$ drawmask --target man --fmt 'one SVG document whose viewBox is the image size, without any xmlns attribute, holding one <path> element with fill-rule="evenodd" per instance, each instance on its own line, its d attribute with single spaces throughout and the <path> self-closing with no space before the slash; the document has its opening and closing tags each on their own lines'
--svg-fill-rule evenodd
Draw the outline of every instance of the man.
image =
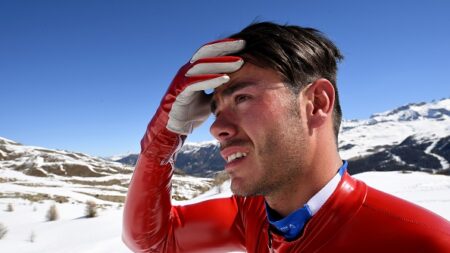
<svg viewBox="0 0 450 253">
<path fill-rule="evenodd" d="M 450 252 L 450 225 L 445 219 L 417 206 L 376 190 L 353 178 L 346 171 L 347 162 L 341 160 L 338 153 L 337 140 L 341 117 L 336 81 L 337 62 L 343 58 L 334 44 L 314 29 L 280 25 L 266 22 L 252 25 L 226 39 L 210 43 L 202 47 L 176 75 L 151 122 L 141 143 L 142 149 L 129 189 L 124 214 L 123 240 L 134 252 L 227 252 L 231 251 L 268 252 Z M 222 157 L 227 161 L 225 168 L 231 178 L 231 189 L 234 195 L 228 198 L 215 199 L 185 206 L 172 206 L 170 199 L 171 179 L 174 155 L 187 135 L 207 118 L 211 110 L 216 117 L 210 131 L 220 143 Z M 206 89 L 214 89 L 213 95 L 206 95 Z"/>
</svg>

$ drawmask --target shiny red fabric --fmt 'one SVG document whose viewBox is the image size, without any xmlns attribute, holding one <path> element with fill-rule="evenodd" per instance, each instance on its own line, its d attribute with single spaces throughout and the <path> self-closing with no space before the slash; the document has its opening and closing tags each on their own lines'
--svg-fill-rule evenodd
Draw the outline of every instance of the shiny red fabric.
<svg viewBox="0 0 450 253">
<path fill-rule="evenodd" d="M 336 190 L 306 226 L 301 237 L 291 242 L 285 241 L 283 237 L 270 230 L 265 211 L 263 197 L 234 197 L 210 200 L 186 206 L 171 206 L 170 195 L 172 169 L 170 164 L 161 165 L 161 159 L 157 159 L 147 152 L 142 152 L 131 182 L 124 212 L 123 240 L 134 252 L 227 252 L 232 251 L 265 252 L 283 252 L 362 252 L 366 253 L 405 252 L 450 252 L 450 225 L 447 220 L 425 209 L 372 188 L 345 173 Z M 162 143 L 170 151 L 177 143 L 177 137 L 172 134 L 172 140 Z M 170 132 L 163 131 L 162 135 L 171 136 Z"/>
<path fill-rule="evenodd" d="M 142 149 L 129 188 L 124 210 L 123 225 L 123 239 L 127 246 L 135 252 L 218 252 L 241 251 L 262 253 L 267 252 L 313 252 L 318 253 L 333 252 L 382 253 L 391 252 L 395 253 L 450 252 L 450 226 L 448 221 L 422 208 L 369 187 L 345 173 L 335 191 L 305 227 L 302 237 L 290 242 L 270 230 L 266 215 L 263 197 L 234 197 L 210 200 L 186 206 L 172 206 L 170 199 L 173 155 L 180 146 L 184 137 L 167 130 L 168 115 L 177 96 L 188 85 L 194 81 L 209 79 L 211 75 L 188 78 L 183 74 L 192 66 L 189 62 L 179 72 L 163 98 L 161 104 L 149 125 L 141 144 Z"/>
</svg>

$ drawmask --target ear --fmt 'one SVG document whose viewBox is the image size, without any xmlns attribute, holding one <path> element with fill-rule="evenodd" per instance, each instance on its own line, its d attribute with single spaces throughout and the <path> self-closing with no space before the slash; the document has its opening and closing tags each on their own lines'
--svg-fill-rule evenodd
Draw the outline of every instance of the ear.
<svg viewBox="0 0 450 253">
<path fill-rule="evenodd" d="M 316 128 L 320 127 L 326 123 L 328 119 L 332 118 L 333 111 L 335 99 L 335 90 L 333 86 L 329 80 L 321 78 L 315 81 L 308 86 L 305 90 L 305 97 L 307 102 L 306 111 L 307 116 L 308 120 L 308 124 L 310 128 Z"/>
</svg>

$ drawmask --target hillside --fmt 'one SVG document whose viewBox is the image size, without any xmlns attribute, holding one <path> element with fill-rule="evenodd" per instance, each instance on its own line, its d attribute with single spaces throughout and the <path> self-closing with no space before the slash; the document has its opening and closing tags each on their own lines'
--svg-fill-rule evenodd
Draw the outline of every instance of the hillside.
<svg viewBox="0 0 450 253">
<path fill-rule="evenodd" d="M 25 146 L 10 140 L 0 137 L 0 198 L 20 198 L 35 201 L 52 200 L 60 203 L 73 202 L 83 203 L 88 200 L 92 200 L 99 204 L 110 205 L 123 203 L 134 167 L 75 152 L 48 149 L 40 147 Z M 210 187 L 211 179 L 196 178 L 189 176 L 175 175 L 173 182 L 173 198 L 179 200 L 189 199 Z"/>
<path fill-rule="evenodd" d="M 129 183 L 134 169 L 132 165 L 138 159 L 136 154 L 120 158 L 122 163 L 112 161 L 75 152 L 28 146 L 0 137 L 0 221 L 7 231 L 6 235 L 0 241 L 0 249 L 5 252 L 35 253 L 40 252 L 130 252 L 120 240 L 123 205 Z M 450 179 L 449 175 L 450 153 L 450 98 L 429 103 L 411 104 L 383 113 L 373 115 L 370 119 L 364 120 L 343 121 L 339 144 L 342 157 L 350 161 L 349 172 L 356 173 L 355 177 L 374 187 L 408 200 L 431 210 L 450 220 Z M 229 180 L 220 186 L 212 186 L 218 183 L 211 178 L 195 177 L 191 175 L 212 177 L 222 170 L 224 162 L 218 153 L 219 148 L 216 141 L 199 143 L 186 143 L 178 155 L 176 165 L 183 172 L 173 175 L 173 204 L 189 204 L 209 198 L 230 196 Z M 87 219 L 85 215 L 85 203 L 89 199 L 99 204 L 98 217 Z M 58 220 L 50 222 L 46 221 L 46 211 L 55 203 L 60 216 Z M 13 206 L 13 212 L 7 211 L 9 205 Z M 381 172 L 373 170 L 390 171 Z"/>
<path fill-rule="evenodd" d="M 420 171 L 450 175 L 450 98 L 426 103 L 413 103 L 382 113 L 375 114 L 365 120 L 343 120 L 339 137 L 339 150 L 342 158 L 349 160 L 349 171 L 353 174 L 372 170 L 387 171 L 399 170 Z M 224 160 L 220 157 L 218 143 L 213 141 L 198 143 L 186 143 L 178 154 L 175 166 L 190 175 L 212 177 L 217 172 L 223 170 Z M 130 155 L 119 161 L 131 165 L 135 164 L 137 155 Z"/>
<path fill-rule="evenodd" d="M 7 234 L 0 241 L 1 252 L 10 253 L 56 253 L 65 252 L 126 253 L 130 252 L 121 241 L 122 224 L 122 208 L 113 206 L 99 210 L 99 216 L 95 218 L 84 219 L 84 205 L 79 203 L 69 204 L 71 203 L 55 204 L 61 217 L 57 220 L 50 222 L 45 221 L 45 215 L 52 202 L 47 200 L 40 203 L 13 198 L 0 198 L 0 221 L 8 230 Z M 396 172 L 367 172 L 357 175 L 356 177 L 377 188 L 413 202 L 431 210 L 450 220 L 450 177 L 420 172 L 414 172 L 407 174 Z M 206 198 L 222 197 L 231 195 L 226 182 L 221 191 L 215 187 L 197 199 L 184 202 L 175 202 L 175 204 L 183 203 L 188 204 Z M 13 204 L 14 212 L 6 212 L 8 202 Z"/>
</svg>

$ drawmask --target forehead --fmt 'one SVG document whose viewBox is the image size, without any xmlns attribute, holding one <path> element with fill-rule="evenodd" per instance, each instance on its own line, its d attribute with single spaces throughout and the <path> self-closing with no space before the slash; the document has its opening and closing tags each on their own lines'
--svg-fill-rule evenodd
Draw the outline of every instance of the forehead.
<svg viewBox="0 0 450 253">
<path fill-rule="evenodd" d="M 215 100 L 216 99 L 224 95 L 228 95 L 237 89 L 242 88 L 249 86 L 261 86 L 273 84 L 281 83 L 281 79 L 278 74 L 274 70 L 266 68 L 262 68 L 248 62 L 243 65 L 241 69 L 235 72 L 227 75 L 230 77 L 230 81 L 216 88 L 213 95 Z"/>
<path fill-rule="evenodd" d="M 253 94 L 258 94 L 263 93 L 268 90 L 279 90 L 280 88 L 287 90 L 286 86 L 283 83 L 277 72 L 271 69 L 259 67 L 253 64 L 247 62 L 241 69 L 233 73 L 229 74 L 230 78 L 230 81 L 218 87 L 214 91 L 213 96 L 210 104 L 211 112 L 215 114 L 220 104 L 222 104 L 226 99 L 239 91 L 245 90 L 245 92 L 250 92 Z"/>
</svg>

